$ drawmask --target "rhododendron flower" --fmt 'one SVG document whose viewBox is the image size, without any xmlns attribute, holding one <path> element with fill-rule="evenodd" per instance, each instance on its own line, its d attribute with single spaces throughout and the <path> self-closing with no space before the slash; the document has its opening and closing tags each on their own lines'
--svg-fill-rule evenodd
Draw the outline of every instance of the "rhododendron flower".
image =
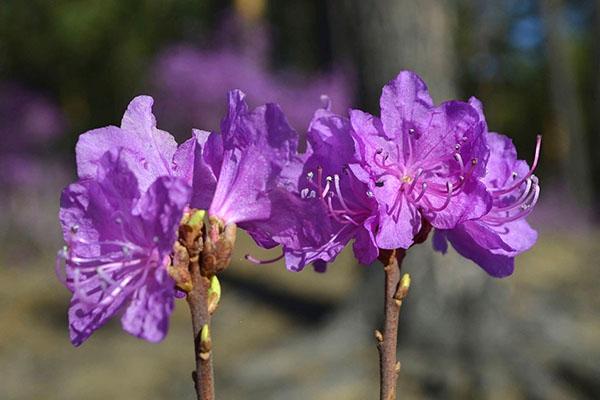
<svg viewBox="0 0 600 400">
<path fill-rule="evenodd" d="M 309 145 L 308 157 L 299 181 L 299 201 L 292 214 L 305 213 L 304 219 L 298 221 L 298 240 L 294 243 L 287 242 L 283 244 L 287 267 L 292 270 L 301 270 L 307 263 L 313 263 L 318 271 L 323 271 L 327 262 L 332 262 L 351 239 L 355 239 L 354 252 L 360 263 L 369 264 L 376 259 L 378 251 L 374 241 L 374 234 L 377 223 L 377 204 L 366 184 L 359 181 L 348 167 L 349 163 L 356 162 L 354 144 L 349 120 L 332 113 L 328 108 L 317 110 L 310 125 L 307 136 Z"/>
<path fill-rule="evenodd" d="M 537 232 L 531 228 L 525 219 L 531 212 L 538 199 L 540 191 L 538 179 L 533 173 L 538 163 L 541 140 L 540 135 L 537 139 L 535 157 L 531 169 L 525 161 L 517 159 L 517 152 L 512 142 L 508 137 L 495 133 L 489 133 L 487 139 L 490 149 L 487 173 L 483 179 L 493 200 L 493 205 L 489 213 L 479 218 L 461 223 L 453 230 L 436 230 L 434 237 L 434 246 L 438 251 L 447 252 L 447 239 L 461 255 L 472 260 L 482 267 L 487 273 L 495 277 L 509 276 L 514 270 L 514 258 L 534 245 L 537 239 Z"/>
<path fill-rule="evenodd" d="M 272 247 L 276 245 L 268 231 L 272 231 L 268 226 L 274 205 L 275 191 L 295 184 L 302 169 L 302 159 L 297 155 L 298 135 L 289 125 L 284 115 L 276 104 L 267 104 L 250 111 L 244 99 L 244 93 L 238 90 L 232 90 L 228 97 L 229 110 L 221 125 L 221 134 L 195 130 L 195 160 L 193 174 L 193 193 L 191 207 L 208 210 L 209 216 L 218 218 L 225 224 L 236 224 L 250 233 L 261 246 Z"/>
<path fill-rule="evenodd" d="M 85 164 L 86 171 L 95 171 L 95 175 L 72 184 L 64 190 L 61 199 L 60 218 L 64 237 L 67 244 L 59 254 L 59 260 L 65 263 L 65 284 L 73 294 L 68 314 L 71 343 L 78 346 L 111 317 L 121 310 L 125 311 L 121 319 L 123 328 L 133 335 L 153 342 L 160 341 L 167 333 L 169 316 L 173 309 L 175 285 L 167 272 L 167 266 L 170 262 L 169 255 L 177 238 L 177 230 L 190 194 L 190 187 L 182 179 L 166 176 L 160 177 L 150 184 L 145 192 L 141 192 L 129 158 L 124 156 L 130 150 L 123 148 L 106 152 L 97 162 Z"/>
<path fill-rule="evenodd" d="M 76 148 L 77 170 L 80 178 L 93 178 L 97 175 L 98 161 L 108 150 L 122 148 L 121 156 L 130 159 L 129 167 L 136 177 L 141 191 L 145 191 L 159 176 L 179 176 L 185 178 L 191 185 L 191 173 L 193 158 L 191 141 L 184 143 L 179 149 L 173 136 L 167 132 L 157 128 L 156 119 L 152 113 L 153 99 L 148 96 L 138 96 L 132 100 L 124 114 L 120 127 L 109 126 L 88 131 L 80 136 Z"/>
<path fill-rule="evenodd" d="M 486 123 L 474 105 L 458 101 L 449 101 L 435 107 L 425 84 L 415 73 L 404 71 L 384 87 L 381 98 L 381 119 L 358 110 L 351 110 L 350 118 L 359 161 L 350 164 L 350 168 L 358 179 L 367 185 L 379 205 L 378 226 L 375 238 L 378 247 L 384 249 L 409 248 L 420 229 L 423 216 L 436 228 L 451 229 L 461 222 L 485 215 L 491 206 L 491 199 L 479 179 L 484 174 L 488 153 L 485 143 Z"/>
</svg>

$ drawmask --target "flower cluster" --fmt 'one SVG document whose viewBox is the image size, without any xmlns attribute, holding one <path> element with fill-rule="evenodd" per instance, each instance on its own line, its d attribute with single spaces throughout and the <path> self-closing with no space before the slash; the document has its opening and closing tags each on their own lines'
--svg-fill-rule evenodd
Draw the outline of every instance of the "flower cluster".
<svg viewBox="0 0 600 400">
<path fill-rule="evenodd" d="M 165 336 L 176 293 L 175 283 L 168 273 L 179 226 L 184 214 L 190 207 L 208 210 L 210 217 L 218 219 L 223 225 L 236 224 L 245 229 L 263 246 L 275 246 L 265 226 L 273 206 L 270 194 L 278 186 L 285 187 L 294 177 L 291 173 L 303 165 L 295 152 L 299 136 L 290 128 L 278 106 L 270 104 L 249 111 L 241 91 L 232 91 L 229 95 L 229 111 L 223 122 L 220 134 L 195 130 L 192 138 L 178 146 L 170 134 L 157 128 L 152 110 L 153 100 L 146 96 L 137 97 L 129 105 L 123 117 L 120 127 L 110 126 L 93 130 L 81 135 L 75 149 L 79 181 L 68 186 L 63 192 L 60 205 L 60 218 L 66 245 L 58 254 L 58 274 L 73 295 L 69 311 L 69 327 L 72 344 L 79 345 L 111 317 L 123 309 L 122 325 L 127 332 L 150 341 L 159 341 Z"/>
<path fill-rule="evenodd" d="M 336 257 L 344 246 L 353 238 L 355 256 L 366 265 L 376 259 L 380 249 L 408 249 L 417 240 L 421 242 L 431 227 L 435 228 L 434 243 L 436 250 L 446 252 L 448 240 L 460 254 L 474 261 L 493 277 L 509 276 L 514 268 L 514 257 L 530 248 L 536 240 L 536 232 L 524 221 L 537 201 L 539 194 L 538 180 L 533 173 L 539 157 L 540 137 L 537 142 L 535 160 L 532 168 L 517 158 L 515 149 L 510 140 L 500 134 L 488 132 L 481 103 L 473 97 L 467 102 L 449 101 L 435 107 L 423 81 L 415 73 L 404 71 L 384 87 L 380 102 L 381 118 L 356 110 L 351 110 L 348 118 L 333 114 L 326 108 L 316 112 L 308 132 L 308 141 L 314 151 L 307 160 L 297 195 L 314 217 L 304 220 L 304 230 L 309 220 L 320 229 L 322 240 L 316 244 L 311 236 L 308 246 L 283 245 L 289 269 L 299 270 L 312 261 L 320 271 Z"/>
<path fill-rule="evenodd" d="M 416 74 L 406 71 L 383 87 L 380 118 L 355 109 L 346 117 L 332 113 L 330 99 L 323 97 L 324 106 L 316 111 L 307 131 L 307 151 L 298 153 L 298 137 L 277 105 L 269 104 L 250 110 L 241 91 L 235 89 L 228 94 L 228 109 L 219 132 L 194 130 L 191 138 L 178 147 L 172 135 L 157 128 L 150 97 L 140 96 L 131 102 L 119 127 L 109 126 L 82 134 L 76 147 L 79 181 L 67 187 L 62 194 L 60 217 L 67 246 L 59 253 L 59 261 L 65 265 L 64 282 L 73 294 L 69 314 L 70 339 L 76 346 L 123 308 L 122 325 L 127 332 L 150 341 L 160 341 L 166 333 L 176 291 L 174 282 L 167 272 L 181 219 L 188 209 L 203 209 L 223 226 L 236 225 L 248 232 L 262 248 L 281 246 L 288 269 L 297 271 L 312 263 L 316 271 L 323 271 L 352 239 L 357 260 L 366 265 L 376 260 L 381 249 L 404 249 L 421 242 L 434 227 L 434 249 L 445 252 L 449 241 L 459 253 L 477 263 L 492 276 L 500 277 L 512 274 L 515 256 L 530 248 L 536 240 L 536 232 L 524 221 L 539 198 L 539 182 L 534 173 L 539 157 L 539 137 L 532 167 L 518 159 L 510 138 L 489 132 L 480 102 L 472 97 L 468 102 L 450 101 L 435 106 L 424 83 Z"/>
</svg>

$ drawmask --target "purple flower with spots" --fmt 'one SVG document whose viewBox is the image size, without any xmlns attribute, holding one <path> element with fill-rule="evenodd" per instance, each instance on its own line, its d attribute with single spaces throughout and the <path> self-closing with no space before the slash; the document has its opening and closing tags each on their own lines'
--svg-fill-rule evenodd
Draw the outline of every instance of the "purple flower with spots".
<svg viewBox="0 0 600 400">
<path fill-rule="evenodd" d="M 491 199 L 480 179 L 484 175 L 488 152 L 485 141 L 486 123 L 474 104 L 451 100 L 435 107 L 425 84 L 415 73 L 403 71 L 383 88 L 380 104 L 381 108 L 381 119 L 355 109 L 349 113 L 359 160 L 349 165 L 356 177 L 366 185 L 378 204 L 378 223 L 375 240 L 378 247 L 384 249 L 409 248 L 421 227 L 422 218 L 428 220 L 432 226 L 441 229 L 450 229 L 464 221 L 478 218 L 486 214 L 491 206 Z"/>
<path fill-rule="evenodd" d="M 350 240 L 354 239 L 354 252 L 360 263 L 371 264 L 379 254 L 374 239 L 374 234 L 377 223 L 377 204 L 366 184 L 358 180 L 349 168 L 349 164 L 357 161 L 349 120 L 331 112 L 328 105 L 326 109 L 317 110 L 310 125 L 307 136 L 310 150 L 298 186 L 300 190 L 293 202 L 297 203 L 293 215 L 302 217 L 298 221 L 297 235 L 292 242 L 282 243 L 288 269 L 295 271 L 301 270 L 306 264 L 313 263 L 316 271 L 323 272 L 327 263 L 332 262 Z M 287 220 L 296 221 L 292 218 Z"/>
<path fill-rule="evenodd" d="M 93 164 L 87 164 L 87 168 L 95 171 L 95 175 L 81 180 L 67 187 L 61 195 L 60 218 L 64 237 L 67 244 L 59 254 L 59 260 L 65 264 L 64 282 L 73 295 L 68 312 L 71 343 L 78 346 L 115 314 L 124 309 L 121 320 L 123 329 L 135 336 L 154 342 L 162 340 L 167 332 L 169 317 L 173 309 L 175 285 L 167 272 L 170 254 L 177 237 L 177 229 L 190 194 L 190 187 L 180 178 L 165 176 L 159 177 L 142 192 L 137 178 L 127 156 L 128 149 L 109 150 Z"/>
<path fill-rule="evenodd" d="M 514 270 L 514 258 L 532 247 L 537 239 L 537 232 L 531 228 L 525 219 L 531 212 L 538 199 L 540 191 L 538 179 L 533 173 L 538 163 L 541 141 L 541 136 L 537 138 L 535 156 L 531 169 L 525 161 L 517 159 L 517 152 L 512 142 L 508 137 L 495 133 L 488 133 L 487 140 L 490 150 L 487 172 L 483 180 L 493 200 L 490 212 L 479 218 L 463 222 L 453 229 L 447 230 L 436 230 L 434 237 L 434 249 L 446 253 L 448 240 L 461 255 L 479 264 L 490 276 L 503 277 L 510 275 Z"/>
</svg>

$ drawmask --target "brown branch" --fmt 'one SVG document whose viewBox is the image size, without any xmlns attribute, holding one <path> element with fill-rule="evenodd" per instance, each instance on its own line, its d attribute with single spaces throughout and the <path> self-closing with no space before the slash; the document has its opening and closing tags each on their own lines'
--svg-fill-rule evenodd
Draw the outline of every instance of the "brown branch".
<svg viewBox="0 0 600 400">
<path fill-rule="evenodd" d="M 405 249 L 399 249 L 397 250 L 380 250 L 379 260 L 384 264 L 385 277 L 384 328 L 383 333 L 377 330 L 375 334 L 378 343 L 378 347 L 380 362 L 380 400 L 395 400 L 398 374 L 400 369 L 400 364 L 397 360 L 397 340 L 399 317 L 400 310 L 403 299 L 407 296 L 410 279 L 407 273 L 401 280 L 401 264 L 405 254 Z"/>
<path fill-rule="evenodd" d="M 208 293 L 210 286 L 210 279 L 200 274 L 200 266 L 197 256 L 194 260 L 190 260 L 190 270 L 192 278 L 192 289 L 187 296 L 187 301 L 191 312 L 195 351 L 196 370 L 192 373 L 198 400 L 214 400 L 214 382 L 211 349 L 210 326 L 210 314 L 208 308 Z"/>
</svg>

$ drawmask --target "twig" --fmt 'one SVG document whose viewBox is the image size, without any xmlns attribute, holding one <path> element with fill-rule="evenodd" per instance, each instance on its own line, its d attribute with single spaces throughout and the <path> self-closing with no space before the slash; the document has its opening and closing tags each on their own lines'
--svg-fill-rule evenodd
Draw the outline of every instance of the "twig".
<svg viewBox="0 0 600 400">
<path fill-rule="evenodd" d="M 192 373 L 198 400 L 214 400 L 214 382 L 211 349 L 210 324 L 210 314 L 208 308 L 208 296 L 210 285 L 210 279 L 201 275 L 197 256 L 195 260 L 190 260 L 190 269 L 193 287 L 187 296 L 187 301 L 191 312 L 195 349 L 196 370 Z"/>
<path fill-rule="evenodd" d="M 384 329 L 382 333 L 376 329 L 375 336 L 377 340 L 380 362 L 380 400 L 395 400 L 398 374 L 400 370 L 400 364 L 397 360 L 397 338 L 400 309 L 404 298 L 406 297 L 410 283 L 410 278 L 407 273 L 401 278 L 401 264 L 405 255 L 405 249 L 400 249 L 396 250 L 380 250 L 379 260 L 384 264 L 385 278 Z"/>
</svg>

